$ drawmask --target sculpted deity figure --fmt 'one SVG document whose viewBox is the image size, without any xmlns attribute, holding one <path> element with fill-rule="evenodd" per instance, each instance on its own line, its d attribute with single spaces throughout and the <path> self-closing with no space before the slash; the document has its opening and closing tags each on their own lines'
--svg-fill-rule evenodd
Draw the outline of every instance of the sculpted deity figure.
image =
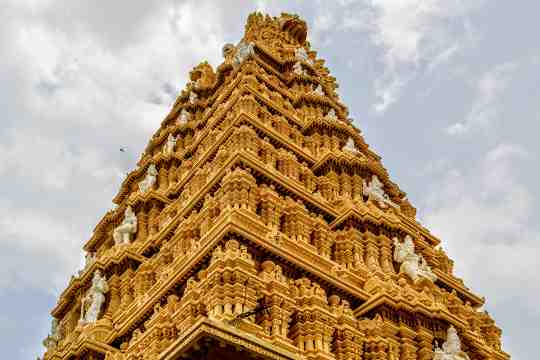
<svg viewBox="0 0 540 360">
<path fill-rule="evenodd" d="M 85 265 L 84 269 L 86 269 L 88 268 L 95 262 L 96 258 L 96 253 L 94 252 L 87 252 L 85 255 Z"/>
<path fill-rule="evenodd" d="M 157 170 L 154 164 L 152 164 L 148 167 L 146 175 L 144 179 L 138 183 L 139 189 L 142 193 L 143 193 L 151 189 L 156 182 L 157 178 Z"/>
<path fill-rule="evenodd" d="M 296 62 L 293 67 L 293 72 L 298 75 L 306 75 L 306 73 L 302 66 L 300 62 Z"/>
<path fill-rule="evenodd" d="M 401 264 L 400 269 L 400 273 L 402 272 L 406 274 L 415 282 L 423 278 L 433 282 L 438 278 L 432 271 L 430 267 L 425 260 L 422 255 L 416 255 L 414 248 L 414 244 L 410 235 L 407 235 L 403 243 L 400 243 L 398 239 L 394 237 L 393 240 L 395 248 L 394 251 L 394 260 Z"/>
<path fill-rule="evenodd" d="M 96 270 L 93 278 L 91 287 L 85 296 L 83 297 L 81 307 L 81 317 L 79 322 L 84 325 L 85 324 L 92 323 L 96 322 L 100 314 L 103 305 L 105 301 L 105 295 L 108 291 L 108 285 L 106 279 L 102 276 L 100 271 Z"/>
<path fill-rule="evenodd" d="M 124 218 L 122 222 L 119 226 L 114 229 L 113 234 L 113 238 L 116 245 L 121 244 L 130 244 L 130 235 L 136 233 L 137 229 L 137 218 L 132 209 L 130 205 L 125 209 Z"/>
<path fill-rule="evenodd" d="M 177 119 L 177 121 L 179 125 L 183 125 L 187 124 L 188 120 L 189 120 L 191 115 L 190 114 L 186 109 L 182 109 Z"/>
<path fill-rule="evenodd" d="M 313 90 L 314 93 L 319 96 L 323 96 L 325 95 L 321 85 L 320 84 L 315 88 L 317 89 Z M 330 110 L 333 111 L 333 110 L 334 109 Z M 335 115 L 335 110 L 334 113 Z"/>
<path fill-rule="evenodd" d="M 469 356 L 461 350 L 461 342 L 457 333 L 456 329 L 452 326 L 450 326 L 447 331 L 447 338 L 446 340 L 440 349 L 437 344 L 434 350 L 434 355 L 433 360 L 470 360 Z"/>
<path fill-rule="evenodd" d="M 343 148 L 343 150 L 346 150 L 353 153 L 358 153 L 358 151 L 356 148 L 354 141 L 351 137 L 349 137 L 346 143 Z"/>
<path fill-rule="evenodd" d="M 176 145 L 177 138 L 171 134 L 169 134 L 167 140 L 163 149 L 164 149 L 164 153 L 167 155 L 169 155 L 173 154 L 175 145 Z"/>
<path fill-rule="evenodd" d="M 237 47 L 235 55 L 233 61 L 233 67 L 238 67 L 243 62 L 250 57 L 254 55 L 254 48 L 253 43 L 249 43 L 241 42 Z"/>
<path fill-rule="evenodd" d="M 335 111 L 332 107 L 332 110 L 331 108 L 327 114 L 326 114 L 325 118 L 332 121 L 336 121 L 337 120 L 337 116 Z"/>
<path fill-rule="evenodd" d="M 304 47 L 300 47 L 295 50 L 295 59 L 299 61 L 303 61 L 311 65 L 313 65 L 313 62 L 309 57 Z"/>
<path fill-rule="evenodd" d="M 43 342 L 43 345 L 48 349 L 46 350 L 50 350 L 57 346 L 58 342 L 60 341 L 62 336 L 61 331 L 61 327 L 58 320 L 59 319 L 53 318 L 51 324 L 51 332 Z"/>
<path fill-rule="evenodd" d="M 193 104 L 198 100 L 198 96 L 195 92 L 191 91 L 189 95 L 189 103 Z"/>
<path fill-rule="evenodd" d="M 368 198 L 378 202 L 381 207 L 385 208 L 389 205 L 397 209 L 398 205 L 393 203 L 385 192 L 383 188 L 383 184 L 376 175 L 372 175 L 372 178 L 369 184 L 366 184 L 365 180 L 363 180 L 363 187 L 362 191 L 364 196 L 368 196 Z"/>
</svg>

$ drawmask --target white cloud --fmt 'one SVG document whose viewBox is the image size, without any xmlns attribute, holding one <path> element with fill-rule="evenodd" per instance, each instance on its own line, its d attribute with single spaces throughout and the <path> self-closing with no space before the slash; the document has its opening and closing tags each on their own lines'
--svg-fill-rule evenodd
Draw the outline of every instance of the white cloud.
<svg viewBox="0 0 540 360">
<path fill-rule="evenodd" d="M 471 108 L 464 120 L 453 124 L 446 129 L 447 133 L 451 135 L 463 135 L 475 130 L 481 130 L 489 127 L 497 116 L 500 110 L 500 98 L 504 93 L 510 83 L 512 76 L 519 66 L 517 62 L 508 62 L 496 66 L 483 74 L 478 80 L 476 84 L 476 95 Z"/>
<path fill-rule="evenodd" d="M 338 26 L 343 29 L 367 32 L 372 43 L 383 50 L 382 61 L 384 72 L 375 83 L 375 90 L 378 101 L 374 106 L 374 110 L 381 115 L 398 100 L 405 85 L 421 71 L 431 72 L 437 67 L 447 62 L 475 39 L 472 35 L 474 31 L 466 16 L 471 11 L 478 7 L 481 1 L 472 1 L 465 3 L 460 1 L 436 0 L 364 0 L 353 2 L 347 2 L 345 6 L 351 6 L 344 11 L 343 21 Z M 324 16 L 329 18 L 330 14 Z"/>
<path fill-rule="evenodd" d="M 529 307 L 528 311 L 539 313 L 534 298 L 540 295 L 537 255 L 540 251 L 540 234 L 530 226 L 534 215 L 531 202 L 532 194 L 519 175 L 521 166 L 526 166 L 529 155 L 526 150 L 516 144 L 500 144 L 489 151 L 478 164 L 470 164 L 465 168 L 457 168 L 447 171 L 439 185 L 429 194 L 428 201 L 429 205 L 424 220 L 425 224 L 431 231 L 442 239 L 442 245 L 455 261 L 456 274 L 464 277 L 466 284 L 488 298 L 488 308 L 507 302 L 517 296 Z"/>
</svg>

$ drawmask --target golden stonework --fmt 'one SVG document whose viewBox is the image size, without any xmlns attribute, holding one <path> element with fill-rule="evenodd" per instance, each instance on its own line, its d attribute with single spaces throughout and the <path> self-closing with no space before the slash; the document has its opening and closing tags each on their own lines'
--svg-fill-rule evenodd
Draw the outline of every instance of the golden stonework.
<svg viewBox="0 0 540 360">
<path fill-rule="evenodd" d="M 54 320 L 50 335 L 44 340 L 46 360 L 103 359 L 111 360 L 176 359 L 337 359 L 409 360 L 510 359 L 501 348 L 501 330 L 486 312 L 480 310 L 484 301 L 453 275 L 453 262 L 437 245 L 441 242 L 415 220 L 416 211 L 397 184 L 392 182 L 378 155 L 370 150 L 361 133 L 347 117 L 349 112 L 336 93 L 337 83 L 307 41 L 307 24 L 297 16 L 286 14 L 274 18 L 256 12 L 248 17 L 244 38 L 236 45 L 223 46 L 224 62 L 215 69 L 205 61 L 190 71 L 190 80 L 140 158 L 137 169 L 128 174 L 113 202 L 117 205 L 103 216 L 85 246 L 87 266 L 73 277 L 52 311 Z"/>
</svg>

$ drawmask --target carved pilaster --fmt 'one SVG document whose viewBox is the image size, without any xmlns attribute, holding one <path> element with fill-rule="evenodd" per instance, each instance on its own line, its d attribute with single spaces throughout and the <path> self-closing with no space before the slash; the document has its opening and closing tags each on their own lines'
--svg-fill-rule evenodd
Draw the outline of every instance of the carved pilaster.
<svg viewBox="0 0 540 360">
<path fill-rule="evenodd" d="M 426 330 L 420 329 L 417 334 L 419 348 L 417 352 L 418 354 L 418 360 L 431 360 L 433 357 L 433 348 L 432 343 L 434 338 L 432 334 Z"/>
</svg>

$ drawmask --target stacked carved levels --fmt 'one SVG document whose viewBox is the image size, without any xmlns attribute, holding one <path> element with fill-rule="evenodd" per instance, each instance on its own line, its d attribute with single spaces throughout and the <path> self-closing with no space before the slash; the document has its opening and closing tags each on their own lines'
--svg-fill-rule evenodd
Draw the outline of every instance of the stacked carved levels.
<svg viewBox="0 0 540 360">
<path fill-rule="evenodd" d="M 44 359 L 157 359 L 202 320 L 219 322 L 256 336 L 264 342 L 306 359 L 432 359 L 435 341 L 441 342 L 449 325 L 456 327 L 470 359 L 508 359 L 500 344 L 501 331 L 487 313 L 478 310 L 484 302 L 452 274 L 453 264 L 434 237 L 415 220 L 415 210 L 381 164 L 380 158 L 369 149 L 358 129 L 347 118 L 348 113 L 335 92 L 337 84 L 305 40 L 305 22 L 287 13 L 277 18 L 251 14 L 242 44 L 224 47 L 225 62 L 214 71 L 208 63 L 202 63 L 190 73 L 191 81 L 147 146 L 136 169 L 127 176 L 113 202 L 118 206 L 103 217 L 84 248 L 90 256 L 86 267 L 72 279 L 51 314 L 58 320 L 62 335 L 47 351 Z M 416 250 L 438 280 L 414 282 L 404 274 L 394 256 L 394 238 L 401 240 L 411 236 Z M 100 270 L 109 285 L 98 322 L 81 325 L 80 314 L 84 312 L 84 299 L 96 270 Z M 125 221 L 130 210 L 135 214 L 130 224 Z M 121 226 L 126 241 L 118 241 Z"/>
</svg>

